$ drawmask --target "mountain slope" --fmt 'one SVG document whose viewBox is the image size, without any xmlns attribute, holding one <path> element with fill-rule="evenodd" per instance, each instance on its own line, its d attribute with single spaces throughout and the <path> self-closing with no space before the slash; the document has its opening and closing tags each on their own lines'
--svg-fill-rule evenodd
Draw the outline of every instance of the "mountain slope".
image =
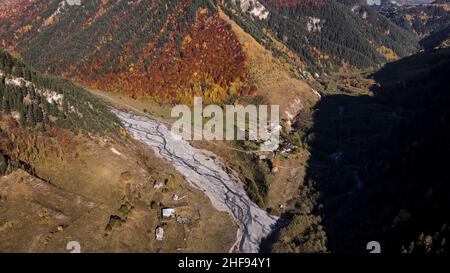
<svg viewBox="0 0 450 273">
<path fill-rule="evenodd" d="M 190 103 L 194 95 L 202 95 L 206 103 L 278 104 L 288 132 L 283 132 L 280 149 L 271 155 L 260 156 L 248 151 L 256 146 L 250 142 L 205 144 L 238 172 L 249 195 L 260 206 L 275 214 L 287 215 L 287 226 L 274 233 L 275 243 L 269 248 L 277 252 L 362 252 L 369 240 L 380 240 L 385 252 L 445 252 L 449 232 L 447 214 L 449 201 L 446 168 L 448 149 L 448 84 L 449 53 L 446 49 L 418 54 L 387 65 L 366 82 L 377 82 L 372 88 L 373 96 L 339 94 L 341 87 L 330 83 L 322 96 L 312 88 L 336 70 L 369 70 L 415 52 L 420 38 L 430 38 L 432 44 L 448 33 L 446 28 L 440 29 L 442 16 L 423 21 L 419 8 L 415 18 L 421 22 L 405 26 L 384 12 L 390 8 L 409 7 L 385 1 L 381 11 L 371 4 L 381 1 L 347 0 L 148 0 L 144 1 L 78 0 L 8 0 L 0 9 L 0 41 L 2 46 L 39 70 L 72 79 L 93 88 L 124 93 L 134 98 L 148 98 L 163 104 Z M 117 120 L 103 103 L 69 82 L 47 76 L 29 68 L 6 53 L 0 53 L 0 152 L 0 174 L 0 197 L 8 195 L 7 208 L 20 211 L 3 216 L 13 220 L 3 226 L 8 227 L 22 221 L 21 215 L 43 215 L 46 225 L 40 225 L 24 243 L 28 250 L 55 251 L 71 236 L 81 238 L 90 251 L 228 251 L 235 240 L 236 228 L 229 217 L 214 210 L 202 194 L 185 186 L 183 178 L 128 137 Z M 159 222 L 157 210 L 168 204 L 176 206 L 173 193 L 188 196 L 185 213 L 194 221 L 187 227 Z M 14 230 L 1 227 L 0 232 L 7 250 L 18 248 L 7 242 L 30 232 L 24 225 Z M 163 223 L 169 239 L 162 244 L 154 239 L 153 229 Z M 32 185 L 49 186 L 47 193 L 26 194 Z M 165 181 L 162 192 L 152 188 L 155 181 Z M 42 204 L 42 196 L 49 193 L 51 202 Z M 81 206 L 68 206 L 74 199 L 81 200 Z M 145 113 L 147 100 L 139 100 Z M 64 221 L 56 221 L 62 208 Z M 62 196 L 68 203 L 59 203 L 57 196 Z M 22 188 L 17 181 L 26 181 Z M 42 219 L 32 218 L 35 223 Z"/>
<path fill-rule="evenodd" d="M 385 16 L 398 25 L 407 30 L 416 33 L 421 39 L 420 44 L 424 47 L 429 49 L 434 47 L 449 39 L 450 19 L 450 2 L 446 1 L 434 1 L 428 4 L 414 5 L 391 6 L 381 10 L 380 12 Z"/>
<path fill-rule="evenodd" d="M 289 249 L 293 251 L 315 251 L 322 250 L 325 230 L 328 250 L 335 252 L 364 252 L 367 242 L 374 240 L 380 242 L 383 253 L 442 253 L 448 251 L 447 241 L 450 235 L 448 212 L 450 203 L 449 174 L 447 165 L 450 146 L 448 141 L 450 114 L 448 106 L 450 100 L 448 71 L 450 66 L 450 48 L 420 53 L 387 65 L 372 76 L 376 83 L 372 89 L 374 96 L 359 96 L 342 94 L 325 96 L 316 106 L 310 130 L 305 138 L 311 154 L 308 164 L 307 173 L 298 204 L 316 203 L 315 208 L 308 213 L 299 213 L 291 224 L 280 232 L 272 250 Z"/>
<path fill-rule="evenodd" d="M 120 128 L 121 123 L 105 104 L 85 90 L 67 81 L 39 73 L 2 50 L 0 54 L 0 157 L 0 252 L 68 252 L 66 246 L 69 241 L 80 242 L 82 252 L 173 252 L 182 250 L 188 252 L 227 252 L 236 242 L 236 225 L 227 213 L 217 211 L 203 192 L 189 187 L 186 181 L 174 168 L 163 162 L 143 146 L 127 136 L 124 130 Z M 156 240 L 153 232 L 160 224 L 159 211 L 165 204 L 184 206 L 178 212 L 189 219 L 188 228 L 175 222 L 164 223 L 165 237 L 164 244 Z M 173 201 L 174 193 L 190 197 L 177 203 Z M 163 189 L 155 189 L 152 184 L 158 181 L 165 181 Z"/>
<path fill-rule="evenodd" d="M 0 98 L 1 102 L 0 109 L 4 114 L 13 116 L 16 121 L 20 123 L 23 127 L 36 127 L 42 130 L 47 130 L 53 126 L 56 126 L 76 132 L 105 134 L 114 133 L 118 133 L 120 124 L 118 120 L 101 101 L 84 90 L 76 86 L 68 81 L 41 74 L 33 69 L 31 69 L 4 51 L 0 51 Z"/>
<path fill-rule="evenodd" d="M 41 7 L 43 1 L 35 1 L 23 8 L 23 3 L 19 2 L 19 7 L 27 16 L 0 19 L 8 22 L 0 32 L 3 42 L 13 44 L 26 62 L 41 70 L 75 79 L 100 89 L 126 92 L 134 97 L 148 96 L 161 101 L 171 102 L 189 101 L 192 94 L 203 95 L 205 101 L 218 102 L 225 102 L 229 95 L 248 93 L 254 88 L 246 83 L 247 70 L 242 49 L 236 38 L 227 25 L 218 15 L 210 1 L 197 0 L 167 1 L 162 2 L 156 1 L 80 1 L 80 5 L 68 4 L 64 1 L 44 1 L 48 6 Z"/>
<path fill-rule="evenodd" d="M 0 39 L 5 47 L 11 47 L 20 53 L 25 62 L 41 70 L 71 78 L 98 89 L 124 92 L 134 97 L 146 96 L 162 102 L 189 102 L 193 94 L 203 95 L 205 101 L 223 103 L 236 96 L 253 96 L 259 87 L 248 79 L 248 61 L 242 47 L 230 27 L 219 15 L 222 10 L 245 31 L 250 34 L 276 56 L 281 56 L 294 67 L 294 72 L 301 78 L 311 78 L 310 72 L 326 72 L 343 64 L 358 68 L 372 67 L 408 54 L 415 50 L 416 38 L 364 5 L 355 6 L 339 1 L 265 1 L 247 0 L 243 1 L 169 0 L 163 5 L 158 1 L 58 1 L 54 0 L 42 1 L 17 1 L 5 8 L 17 10 L 16 16 L 0 12 Z M 292 51 L 299 56 L 292 59 Z"/>
<path fill-rule="evenodd" d="M 360 68 L 375 66 L 392 59 L 410 54 L 414 51 L 417 40 L 412 34 L 398 27 L 366 5 L 359 4 L 359 1 L 307 1 L 303 0 L 283 1 L 262 1 L 257 2 L 264 7 L 264 13 L 262 8 L 255 8 L 251 9 L 243 7 L 241 3 L 253 1 L 241 1 L 240 9 L 244 14 L 240 19 L 242 25 L 248 24 L 252 34 L 267 44 L 270 40 L 267 33 L 282 42 L 299 55 L 306 67 L 313 71 L 325 71 L 345 63 Z M 235 13 L 229 2 L 224 5 L 231 9 L 230 13 Z M 260 12 L 259 16 L 254 14 Z"/>
</svg>

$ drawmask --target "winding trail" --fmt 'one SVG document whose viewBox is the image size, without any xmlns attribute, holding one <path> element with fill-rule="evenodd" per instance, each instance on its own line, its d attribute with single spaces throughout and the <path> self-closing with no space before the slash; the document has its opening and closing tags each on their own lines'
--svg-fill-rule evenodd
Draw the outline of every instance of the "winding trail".
<svg viewBox="0 0 450 273">
<path fill-rule="evenodd" d="M 149 146 L 155 151 L 156 155 L 170 162 L 186 179 L 191 185 L 203 191 L 210 199 L 213 205 L 217 210 L 228 212 L 239 226 L 238 238 L 236 244 L 239 252 L 248 253 L 255 253 L 259 251 L 260 244 L 262 239 L 269 235 L 273 228 L 277 219 L 269 215 L 249 199 L 245 191 L 237 181 L 224 171 L 223 167 L 212 159 L 216 157 L 212 152 L 195 148 L 185 141 L 173 135 L 167 126 L 159 122 L 144 116 L 138 116 L 117 110 L 112 110 L 121 120 L 127 130 L 133 137 Z"/>
</svg>

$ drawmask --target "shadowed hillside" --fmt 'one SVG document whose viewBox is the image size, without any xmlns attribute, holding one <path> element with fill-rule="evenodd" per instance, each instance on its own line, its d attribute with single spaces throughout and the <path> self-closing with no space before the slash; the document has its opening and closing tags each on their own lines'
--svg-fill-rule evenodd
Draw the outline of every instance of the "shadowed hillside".
<svg viewBox="0 0 450 273">
<path fill-rule="evenodd" d="M 367 241 L 376 240 L 381 242 L 383 250 L 387 252 L 429 252 L 448 251 L 445 240 L 448 236 L 450 194 L 448 165 L 450 149 L 448 140 L 450 124 L 450 112 L 448 106 L 450 102 L 450 81 L 447 74 L 450 68 L 450 49 L 418 55 L 387 65 L 373 76 L 378 84 L 373 88 L 374 96 L 359 97 L 340 95 L 324 97 L 316 106 L 314 117 L 314 124 L 309 136 L 312 155 L 309 164 L 307 179 L 314 181 L 323 201 L 323 221 L 329 242 L 328 246 L 331 251 L 364 251 Z"/>
<path fill-rule="evenodd" d="M 376 82 L 372 90 L 375 95 L 355 96 L 342 94 L 325 96 L 316 104 L 310 129 L 303 138 L 311 153 L 307 166 L 305 179 L 299 190 L 298 209 L 290 223 L 275 234 L 276 242 L 272 247 L 272 251 L 309 252 L 325 251 L 338 252 L 366 252 L 366 244 L 373 240 L 381 242 L 382 251 L 390 253 L 411 252 L 415 253 L 448 251 L 447 241 L 450 234 L 448 212 L 450 208 L 450 175 L 448 168 L 450 149 L 450 111 L 448 107 L 450 100 L 450 80 L 447 75 L 450 68 L 450 49 L 443 49 L 409 57 L 387 65 L 372 76 Z M 307 127 L 308 117 L 299 120 L 299 126 Z"/>
</svg>

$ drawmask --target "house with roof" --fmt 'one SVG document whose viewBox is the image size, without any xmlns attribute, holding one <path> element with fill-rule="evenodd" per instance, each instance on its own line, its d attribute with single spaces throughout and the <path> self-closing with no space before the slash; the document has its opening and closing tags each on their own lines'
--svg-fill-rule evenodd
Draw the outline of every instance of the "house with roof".
<svg viewBox="0 0 450 273">
<path fill-rule="evenodd" d="M 168 218 L 176 217 L 175 216 L 175 209 L 171 208 L 163 208 L 162 211 L 162 216 Z"/>
<path fill-rule="evenodd" d="M 164 239 L 164 229 L 162 227 L 158 226 L 155 231 L 155 234 L 156 240 L 161 241 Z"/>
<path fill-rule="evenodd" d="M 153 184 L 153 188 L 155 189 L 159 189 L 163 187 L 164 185 L 164 183 L 159 180 L 155 180 Z"/>
</svg>

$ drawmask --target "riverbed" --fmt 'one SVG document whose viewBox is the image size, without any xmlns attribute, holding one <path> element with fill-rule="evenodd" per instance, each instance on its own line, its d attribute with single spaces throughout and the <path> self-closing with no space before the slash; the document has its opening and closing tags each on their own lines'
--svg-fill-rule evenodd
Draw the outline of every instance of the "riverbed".
<svg viewBox="0 0 450 273">
<path fill-rule="evenodd" d="M 209 198 L 216 209 L 220 211 L 224 211 L 229 213 L 239 227 L 236 244 L 237 251 L 243 253 L 254 253 L 258 252 L 262 239 L 269 235 L 273 228 L 277 219 L 266 212 L 249 199 L 240 182 L 236 178 L 229 175 L 218 161 L 218 157 L 209 151 L 195 148 L 187 142 L 174 135 L 166 125 L 152 119 L 117 110 L 112 110 L 120 119 L 129 133 L 136 139 L 149 146 L 155 153 L 159 157 L 167 161 L 175 167 L 177 171 L 184 175 L 190 185 L 204 192 Z"/>
</svg>

